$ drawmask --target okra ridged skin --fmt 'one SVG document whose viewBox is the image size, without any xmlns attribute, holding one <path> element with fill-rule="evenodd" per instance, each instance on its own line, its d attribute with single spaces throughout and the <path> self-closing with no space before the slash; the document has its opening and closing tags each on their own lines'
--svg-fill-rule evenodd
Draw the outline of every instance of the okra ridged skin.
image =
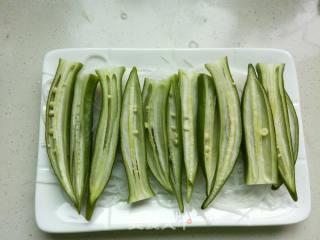
<svg viewBox="0 0 320 240">
<path fill-rule="evenodd" d="M 181 116 L 182 128 L 183 150 L 184 162 L 186 173 L 186 201 L 190 202 L 193 190 L 199 161 L 198 157 L 197 134 L 197 122 L 198 100 L 198 81 L 199 73 L 190 73 L 185 71 L 181 69 L 178 73 L 179 77 L 179 81 L 181 102 Z"/>
<path fill-rule="evenodd" d="M 101 90 L 101 110 L 95 138 L 89 180 L 89 194 L 87 203 L 86 218 L 90 219 L 93 213 L 96 202 L 99 197 L 103 192 L 110 178 L 116 155 L 117 146 L 119 135 L 120 116 L 121 110 L 122 88 L 122 78 L 125 71 L 125 67 L 118 67 L 110 69 L 109 68 L 96 70 L 96 73 L 99 79 Z"/>
<path fill-rule="evenodd" d="M 154 197 L 154 193 L 150 185 L 147 172 L 147 165 L 145 140 L 143 110 L 143 105 L 139 80 L 137 73 L 137 70 L 134 66 L 132 69 L 124 91 L 121 111 L 120 130 L 121 137 L 120 138 L 121 151 L 128 181 L 128 187 L 129 191 L 128 202 L 131 203 Z"/>
<path fill-rule="evenodd" d="M 77 201 L 72 187 L 70 175 L 70 153 L 69 155 L 70 143 L 71 111 L 72 105 L 74 86 L 78 73 L 82 67 L 82 64 L 77 62 L 70 62 L 63 59 L 59 59 L 58 66 L 52 83 L 49 91 L 46 108 L 45 137 L 48 157 L 54 172 L 60 184 L 72 202 L 77 206 Z"/>
<path fill-rule="evenodd" d="M 184 208 L 182 192 L 182 171 L 183 159 L 182 138 L 181 115 L 181 103 L 179 85 L 179 79 L 177 75 L 173 75 L 170 79 L 170 86 L 169 95 L 167 103 L 167 134 L 168 138 L 169 160 L 169 167 L 170 179 L 172 186 L 174 192 L 176 196 L 180 212 L 182 213 L 184 212 Z"/>
<path fill-rule="evenodd" d="M 198 143 L 199 157 L 200 161 L 204 174 L 206 182 L 206 194 L 209 195 L 211 189 L 213 184 L 219 153 L 219 113 L 218 108 L 217 97 L 213 82 L 211 76 L 204 74 L 199 75 L 199 80 L 198 97 L 199 101 L 198 114 Z"/>
<path fill-rule="evenodd" d="M 248 74 L 242 97 L 242 114 L 244 142 L 246 156 L 245 159 L 246 162 L 245 167 L 245 180 L 247 185 L 264 184 L 274 184 L 278 182 L 277 154 L 276 147 L 276 140 L 273 119 L 270 105 L 265 91 L 262 85 L 257 78 L 257 77 L 254 67 L 250 64 L 248 68 Z"/>
<path fill-rule="evenodd" d="M 143 108 L 145 127 L 147 158 L 147 162 L 150 169 L 156 179 L 165 190 L 169 192 L 173 191 L 170 181 L 169 166 L 168 140 L 167 133 L 167 102 L 170 86 L 170 79 L 158 81 L 149 79 L 145 79 L 142 95 L 143 97 Z"/>
<path fill-rule="evenodd" d="M 212 186 L 210 193 L 202 204 L 202 209 L 207 208 L 212 201 L 213 201 L 224 185 L 231 173 L 235 165 L 236 160 L 239 153 L 242 139 L 242 128 L 240 103 L 236 85 L 233 79 L 228 65 L 228 61 L 227 57 L 225 57 L 214 63 L 204 65 L 210 73 L 213 79 L 217 94 L 219 113 L 220 130 L 219 139 L 219 156 L 214 179 L 214 183 Z"/>
<path fill-rule="evenodd" d="M 98 79 L 94 74 L 88 74 L 77 79 L 75 83 L 71 117 L 71 126 L 70 149 L 70 172 L 71 180 L 75 196 L 77 201 L 76 206 L 78 211 L 80 213 L 85 191 L 87 187 L 90 168 L 92 134 L 93 108 L 94 98 Z"/>
<path fill-rule="evenodd" d="M 289 119 L 287 102 L 286 97 L 286 92 L 284 86 L 284 81 L 283 76 L 285 64 L 264 64 L 260 63 L 256 66 L 258 74 L 258 77 L 267 93 L 268 98 L 270 103 L 271 109 L 273 115 L 276 137 L 276 141 L 278 157 L 278 168 L 280 176 L 287 188 L 293 200 L 297 201 L 298 197 L 297 196 L 295 178 L 295 169 L 293 149 L 291 138 L 290 124 Z"/>
<path fill-rule="evenodd" d="M 290 127 L 291 137 L 292 142 L 293 150 L 294 163 L 296 163 L 298 157 L 299 145 L 299 124 L 297 114 L 295 110 L 295 108 L 287 92 L 286 94 L 286 100 L 288 107 L 288 111 Z M 272 189 L 276 190 L 277 189 L 283 184 L 283 182 L 280 178 L 278 183 L 273 185 L 272 188 Z"/>
<path fill-rule="evenodd" d="M 294 106 L 292 101 L 289 96 L 287 92 L 286 95 L 286 103 L 287 101 L 289 119 L 290 129 L 292 142 L 293 150 L 294 163 L 296 163 L 298 157 L 299 145 L 299 123 L 297 114 Z"/>
</svg>

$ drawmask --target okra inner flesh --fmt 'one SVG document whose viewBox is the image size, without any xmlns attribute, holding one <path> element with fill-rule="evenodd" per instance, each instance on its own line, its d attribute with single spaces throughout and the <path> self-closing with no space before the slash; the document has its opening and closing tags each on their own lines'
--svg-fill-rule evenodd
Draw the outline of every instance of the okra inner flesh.
<svg viewBox="0 0 320 240">
<path fill-rule="evenodd" d="M 121 113 L 120 129 L 121 137 L 121 148 L 122 156 L 128 180 L 129 191 L 128 202 L 131 203 L 154 197 L 154 193 L 150 186 L 150 185 L 147 173 L 147 167 L 146 152 L 144 128 L 143 107 L 140 85 L 137 73 L 137 69 L 134 67 L 131 72 L 124 91 Z"/>
<path fill-rule="evenodd" d="M 269 102 L 265 91 L 262 85 L 257 78 L 254 67 L 250 64 L 248 68 L 248 76 L 242 98 L 242 113 L 244 136 L 246 155 L 246 184 L 250 185 L 257 184 L 274 184 L 278 181 L 277 158 L 275 133 L 274 128 L 272 114 Z"/>
<path fill-rule="evenodd" d="M 45 135 L 48 157 L 54 172 L 60 184 L 72 202 L 77 206 L 77 201 L 72 187 L 70 173 L 70 156 L 69 152 L 70 142 L 70 120 L 74 86 L 78 73 L 82 67 L 81 63 L 67 61 L 63 59 L 59 59 L 58 67 L 54 78 L 50 88 L 47 101 L 46 112 Z"/>
<path fill-rule="evenodd" d="M 170 85 L 170 80 L 168 79 L 160 81 L 145 79 L 143 91 L 144 118 L 145 124 L 146 145 L 147 151 L 147 160 L 149 168 L 157 180 L 166 191 L 172 192 L 172 187 L 170 182 L 169 169 L 168 141 L 167 138 L 167 120 L 166 116 L 167 102 Z"/>
<path fill-rule="evenodd" d="M 210 193 L 202 204 L 202 209 L 207 208 L 212 201 L 213 201 L 224 185 L 231 173 L 233 169 L 240 150 L 240 146 L 242 138 L 242 128 L 240 104 L 237 90 L 229 69 L 227 57 L 225 57 L 212 64 L 206 64 L 205 66 L 212 76 L 217 93 L 217 97 L 219 106 L 219 120 L 220 124 L 219 147 L 219 156 L 214 179 L 214 183 L 212 186 Z"/>
<path fill-rule="evenodd" d="M 293 153 L 294 163 L 296 163 L 298 157 L 299 145 L 299 124 L 297 114 L 294 106 L 287 92 L 286 95 L 286 100 L 288 107 L 288 111 L 290 128 L 292 144 L 293 149 Z M 272 188 L 273 189 L 275 190 L 279 188 L 283 183 L 282 179 L 279 178 L 279 179 L 278 183 L 273 185 Z"/>
<path fill-rule="evenodd" d="M 276 136 L 276 140 L 278 157 L 278 168 L 281 178 L 284 182 L 293 200 L 297 201 L 298 197 L 297 196 L 295 178 L 295 165 L 293 149 L 291 137 L 290 125 L 288 113 L 288 108 L 286 100 L 286 93 L 284 87 L 284 81 L 283 77 L 284 71 L 284 64 L 266 64 L 258 63 L 257 68 L 259 79 L 263 85 L 267 93 L 268 98 L 270 103 L 271 109 L 273 116 Z"/>
<path fill-rule="evenodd" d="M 91 150 L 92 130 L 93 108 L 94 96 L 98 80 L 96 76 L 91 74 L 89 74 L 77 79 L 74 91 L 71 121 L 71 131 L 70 154 L 70 170 L 71 180 L 76 199 L 77 199 L 77 206 L 78 212 L 80 212 L 83 199 L 87 184 L 90 167 Z"/>
<path fill-rule="evenodd" d="M 121 86 L 122 82 L 122 78 L 125 70 L 124 66 L 111 69 L 102 69 L 96 70 L 99 79 L 100 85 L 102 91 L 101 110 L 97 129 L 94 144 L 92 160 L 89 181 L 89 195 L 87 203 L 86 218 L 90 219 L 93 213 L 95 206 L 97 200 L 104 190 L 110 178 L 114 162 L 116 157 L 116 153 L 119 133 L 120 117 L 121 108 L 122 88 Z"/>
<path fill-rule="evenodd" d="M 168 142 L 169 156 L 170 180 L 177 199 L 178 204 L 180 212 L 183 213 L 184 211 L 184 207 L 182 193 L 182 164 L 183 158 L 182 151 L 182 139 L 181 116 L 181 107 L 179 85 L 179 79 L 177 75 L 173 75 L 170 79 L 170 85 L 169 96 L 167 104 L 167 128 Z"/>
<path fill-rule="evenodd" d="M 206 194 L 209 195 L 211 189 L 214 182 L 214 177 L 218 160 L 219 148 L 219 115 L 218 108 L 217 97 L 212 78 L 205 74 L 201 74 L 199 78 L 199 97 L 198 120 L 198 143 L 199 155 L 202 166 L 204 172 L 206 183 Z"/>
<path fill-rule="evenodd" d="M 181 114 L 182 130 L 183 148 L 184 162 L 186 173 L 186 192 L 186 201 L 190 202 L 193 190 L 199 161 L 198 157 L 197 134 L 197 122 L 198 100 L 198 73 L 190 73 L 183 70 L 179 70 L 179 79 L 181 102 Z"/>
</svg>

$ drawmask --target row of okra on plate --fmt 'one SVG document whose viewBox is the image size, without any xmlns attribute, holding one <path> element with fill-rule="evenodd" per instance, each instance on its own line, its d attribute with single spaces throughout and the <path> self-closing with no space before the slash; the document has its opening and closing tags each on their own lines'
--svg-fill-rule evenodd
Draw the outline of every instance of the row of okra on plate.
<svg viewBox="0 0 320 240">
<path fill-rule="evenodd" d="M 119 67 L 99 69 L 93 74 L 78 76 L 83 64 L 60 59 L 47 99 L 45 126 L 45 137 L 48 156 L 53 170 L 61 186 L 79 213 L 84 206 L 87 220 L 91 218 L 97 201 L 105 189 L 110 178 L 118 149 L 120 148 L 128 182 L 128 204 L 153 197 L 155 194 L 150 185 L 149 178 L 151 174 L 166 191 L 176 196 L 180 212 L 184 211 L 182 184 L 186 184 L 186 202 L 191 200 L 197 169 L 202 168 L 206 186 L 206 197 L 201 207 L 205 209 L 211 204 L 231 174 L 240 151 L 245 152 L 245 182 L 250 185 L 259 184 L 271 184 L 273 189 L 278 189 L 283 183 L 294 201 L 297 201 L 295 178 L 295 163 L 297 159 L 299 143 L 299 129 L 297 115 L 292 102 L 284 87 L 284 64 L 268 64 L 258 63 L 255 67 L 249 63 L 247 78 L 241 100 L 229 68 L 227 56 L 212 63 L 204 64 L 208 73 L 190 72 L 180 69 L 178 73 L 162 80 L 145 79 L 142 92 L 136 67 L 132 68 L 123 91 L 122 83 L 125 67 Z M 93 112 L 98 85 L 101 93 L 101 104 L 97 129 L 93 133 Z M 186 175 L 186 182 L 182 183 L 182 174 Z"/>
</svg>

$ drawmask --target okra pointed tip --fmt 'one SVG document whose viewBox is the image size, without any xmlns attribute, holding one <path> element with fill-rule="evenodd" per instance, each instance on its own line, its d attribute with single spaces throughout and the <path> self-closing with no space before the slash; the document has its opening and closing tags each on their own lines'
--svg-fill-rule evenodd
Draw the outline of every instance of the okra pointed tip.
<svg viewBox="0 0 320 240">
<path fill-rule="evenodd" d="M 79 215 L 81 212 L 81 205 L 79 201 L 78 200 L 75 204 L 75 207 Z"/>
<path fill-rule="evenodd" d="M 184 205 L 182 195 L 179 196 L 181 197 L 177 196 L 177 201 L 180 213 L 184 213 Z"/>
<path fill-rule="evenodd" d="M 189 203 L 191 200 L 193 189 L 193 184 L 189 181 L 187 182 L 186 195 L 186 201 Z"/>
<path fill-rule="evenodd" d="M 206 209 L 207 208 L 209 204 L 208 205 L 207 200 L 205 200 L 201 206 L 201 209 Z"/>
<path fill-rule="evenodd" d="M 298 201 L 298 196 L 296 190 L 294 189 L 293 191 L 289 190 L 290 195 L 292 199 L 296 202 Z"/>
<path fill-rule="evenodd" d="M 257 75 L 255 73 L 255 69 L 253 65 L 251 64 L 252 63 L 248 64 L 248 75 L 252 74 Z"/>
<path fill-rule="evenodd" d="M 85 217 L 87 221 L 88 220 L 89 221 L 92 217 L 94 210 L 96 202 L 97 201 L 92 202 L 89 200 L 88 199 L 88 203 L 87 205 Z"/>
<path fill-rule="evenodd" d="M 131 73 L 137 74 L 137 70 L 136 66 L 133 66 L 131 71 L 133 72 Z"/>
</svg>

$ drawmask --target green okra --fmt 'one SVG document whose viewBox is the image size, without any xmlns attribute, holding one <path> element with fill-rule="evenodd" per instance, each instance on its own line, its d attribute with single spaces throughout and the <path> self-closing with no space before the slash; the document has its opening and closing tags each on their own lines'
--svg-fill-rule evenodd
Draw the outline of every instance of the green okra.
<svg viewBox="0 0 320 240">
<path fill-rule="evenodd" d="M 271 109 L 273 115 L 276 137 L 276 141 L 278 157 L 278 168 L 280 176 L 287 188 L 293 200 L 296 201 L 298 199 L 296 190 L 294 156 L 291 135 L 288 108 L 285 89 L 283 76 L 285 64 L 265 64 L 259 63 L 257 65 L 258 77 L 266 91 L 270 103 Z"/>
<path fill-rule="evenodd" d="M 122 78 L 125 71 L 125 67 L 110 68 L 95 70 L 99 79 L 101 90 L 101 110 L 96 134 L 89 179 L 89 194 L 87 204 L 86 218 L 90 219 L 93 213 L 96 202 L 99 197 L 103 192 L 110 178 L 113 166 L 115 160 L 119 133 L 121 105 L 122 91 Z"/>
<path fill-rule="evenodd" d="M 206 194 L 209 195 L 213 184 L 219 153 L 219 115 L 217 97 L 212 78 L 204 73 L 199 76 L 199 80 L 198 97 L 199 101 L 198 116 L 198 141 L 199 157 L 203 170 L 206 182 Z"/>
<path fill-rule="evenodd" d="M 293 151 L 294 162 L 296 163 L 298 157 L 299 145 L 299 126 L 298 117 L 294 106 L 288 94 L 286 92 L 286 101 L 288 106 L 288 110 L 290 129 L 291 137 L 292 141 Z"/>
<path fill-rule="evenodd" d="M 182 138 L 181 115 L 181 103 L 179 87 L 179 79 L 177 75 L 173 75 L 170 79 L 171 84 L 170 86 L 169 95 L 167 103 L 167 134 L 168 138 L 169 160 L 169 167 L 170 179 L 172 187 L 176 196 L 180 212 L 183 213 L 184 211 L 184 207 L 182 193 L 182 169 L 183 159 Z"/>
<path fill-rule="evenodd" d="M 167 106 L 167 102 L 170 86 L 170 79 L 158 81 L 149 79 L 145 79 L 142 95 L 143 97 L 143 109 L 145 125 L 147 160 L 149 168 L 157 180 L 166 191 L 171 192 L 173 191 L 170 180 L 169 167 L 168 142 L 167 135 L 167 121 L 166 116 Z"/>
<path fill-rule="evenodd" d="M 198 100 L 198 73 L 189 73 L 183 70 L 179 70 L 179 79 L 181 102 L 181 110 L 182 132 L 183 146 L 184 166 L 185 164 L 187 182 L 186 185 L 186 201 L 190 202 L 192 194 L 199 161 L 198 158 L 197 135 L 197 122 Z"/>
<path fill-rule="evenodd" d="M 87 187 L 88 178 L 90 169 L 91 147 L 92 133 L 93 109 L 93 105 L 96 88 L 99 79 L 93 74 L 89 74 L 75 80 L 74 93 L 72 107 L 71 120 L 70 153 L 70 172 L 71 180 L 76 200 L 77 200 L 76 205 L 78 212 L 80 212 L 85 190 Z"/>
<path fill-rule="evenodd" d="M 236 85 L 233 79 L 228 64 L 228 60 L 226 56 L 215 63 L 205 65 L 206 68 L 210 73 L 213 79 L 217 94 L 219 113 L 220 130 L 219 135 L 219 156 L 214 178 L 214 184 L 212 185 L 210 193 L 202 204 L 202 209 L 207 208 L 209 204 L 213 201 L 224 185 L 233 170 L 239 152 L 242 138 L 242 129 L 241 116 L 240 103 Z"/>
<path fill-rule="evenodd" d="M 72 187 L 70 173 L 70 155 L 69 151 L 70 147 L 70 141 L 71 113 L 74 86 L 78 73 L 82 67 L 82 64 L 77 62 L 70 62 L 63 59 L 59 59 L 58 66 L 52 83 L 49 91 L 46 108 L 45 137 L 48 157 L 54 172 L 60 184 L 72 202 L 77 206 L 77 200 Z"/>
<path fill-rule="evenodd" d="M 299 124 L 297 114 L 295 110 L 294 106 L 287 92 L 286 94 L 286 100 L 288 108 L 289 121 L 290 127 L 291 137 L 293 149 L 293 153 L 294 163 L 296 163 L 298 157 L 299 143 Z M 272 188 L 272 189 L 276 190 L 277 189 L 282 185 L 283 181 L 279 178 L 279 182 L 278 183 L 273 185 Z"/>
<path fill-rule="evenodd" d="M 247 185 L 262 184 L 273 184 L 277 183 L 278 179 L 277 159 L 276 140 L 272 114 L 271 109 L 267 95 L 262 85 L 258 80 L 254 67 L 249 63 L 247 80 L 244 89 L 242 97 L 242 117 L 243 125 L 244 141 L 246 156 L 246 170 L 245 180 Z"/>
<path fill-rule="evenodd" d="M 128 180 L 129 191 L 128 202 L 131 203 L 153 197 L 154 193 L 151 189 L 147 173 L 146 147 L 145 140 L 143 110 L 143 105 L 139 80 L 137 73 L 137 70 L 134 66 L 132 69 L 124 91 L 121 111 L 120 130 L 121 151 Z"/>
</svg>

